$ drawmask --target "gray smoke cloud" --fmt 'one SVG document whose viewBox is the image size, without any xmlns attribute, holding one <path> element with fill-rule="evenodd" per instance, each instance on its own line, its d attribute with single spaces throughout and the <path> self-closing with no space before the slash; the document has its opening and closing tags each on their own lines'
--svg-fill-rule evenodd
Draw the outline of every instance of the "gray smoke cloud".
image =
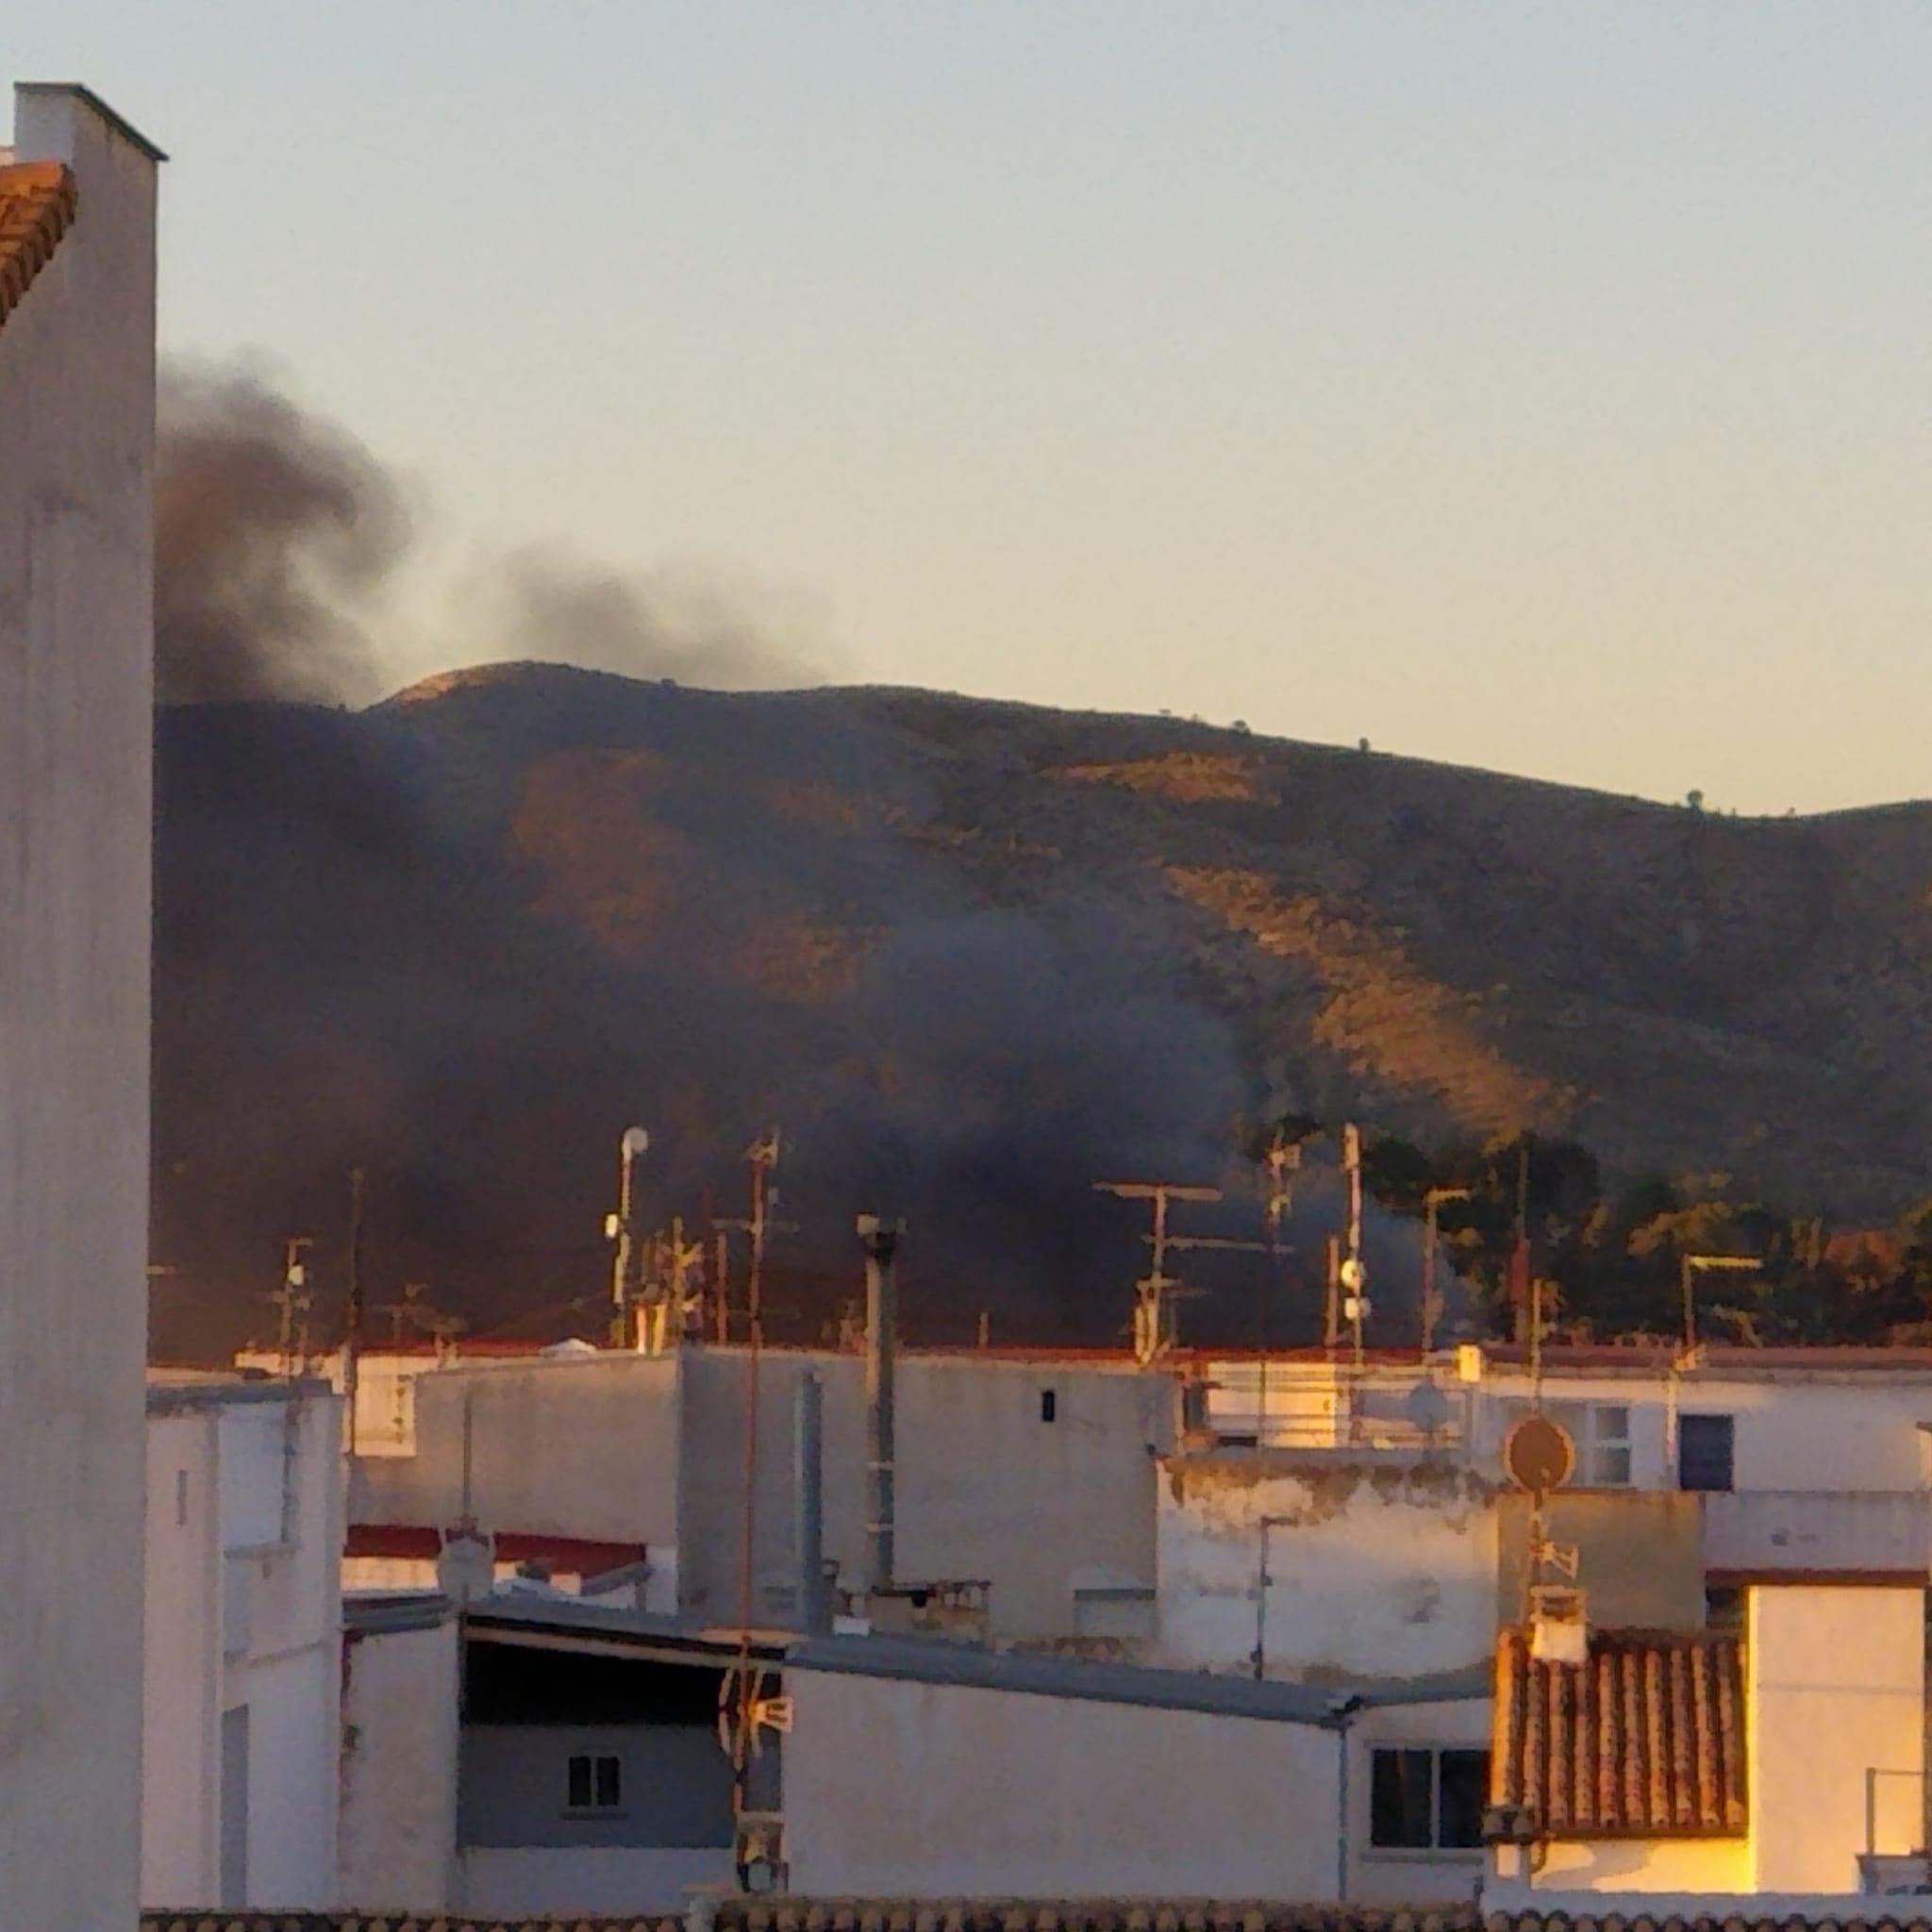
<svg viewBox="0 0 1932 1932">
<path fill-rule="evenodd" d="M 808 611 L 759 586 L 663 572 L 625 576 L 559 547 L 522 548 L 483 571 L 469 588 L 469 598 L 492 613 L 484 633 L 493 655 L 514 658 L 529 654 L 627 676 L 659 678 L 726 691 L 793 689 L 825 683 L 833 673 L 833 654 Z"/>
<path fill-rule="evenodd" d="M 163 704 L 275 701 L 358 706 L 378 698 L 396 677 L 384 640 L 395 630 L 391 597 L 403 575 L 419 561 L 422 508 L 401 479 L 356 436 L 256 370 L 177 365 L 163 371 L 158 405 L 157 521 L 157 693 Z M 665 572 L 625 575 L 561 544 L 528 544 L 477 567 L 446 595 L 447 650 L 458 666 L 491 658 L 541 660 L 724 690 L 803 688 L 826 682 L 832 653 L 813 612 L 744 576 Z"/>
<path fill-rule="evenodd" d="M 712 698 L 706 691 L 580 678 L 469 710 L 445 733 L 429 705 L 355 708 L 389 684 L 392 591 L 417 558 L 418 507 L 402 482 L 357 439 L 257 374 L 174 372 L 164 392 L 158 491 L 158 1253 L 236 1307 L 270 1283 L 280 1239 L 310 1232 L 324 1280 L 349 1165 L 371 1173 L 373 1271 L 494 1317 L 596 1291 L 608 1263 L 597 1241 L 617 1133 L 636 1117 L 653 1127 L 648 1211 L 690 1215 L 705 1191 L 735 1212 L 746 1141 L 774 1123 L 786 1128 L 783 1265 L 855 1278 L 854 1211 L 906 1215 L 913 1324 L 958 1338 L 990 1302 L 1002 1336 L 1103 1341 L 1120 1335 L 1145 1259 L 1141 1209 L 1093 1192 L 1103 1180 L 1220 1180 L 1231 1197 L 1201 1232 L 1257 1233 L 1259 1211 L 1234 1135 L 1257 1100 L 1232 1029 L 1190 994 L 1158 936 L 1124 894 L 1076 896 L 1063 875 L 1041 910 L 1000 909 L 917 828 L 935 817 L 945 755 L 920 756 L 860 697 Z M 452 592 L 453 661 L 550 659 L 686 686 L 751 690 L 819 683 L 825 666 L 809 616 L 731 584 L 618 575 L 566 548 L 534 545 L 486 562 Z M 556 847 L 624 900 L 644 858 L 608 839 L 598 760 L 662 776 L 630 824 L 671 872 L 660 905 L 666 941 L 605 951 L 565 914 L 546 912 L 512 824 L 534 762 L 588 760 L 587 791 L 563 794 Z M 857 985 L 834 1001 L 790 1003 L 730 971 L 747 944 L 793 918 L 865 937 Z M 1184 1314 L 1191 1335 L 1246 1342 L 1256 1261 L 1205 1257 L 1188 1272 L 1216 1294 Z M 1297 1286 L 1275 1340 L 1310 1339 L 1319 1318 L 1318 1186 L 1297 1222 Z M 1376 1282 L 1414 1278 L 1413 1241 L 1374 1224 Z"/>
</svg>

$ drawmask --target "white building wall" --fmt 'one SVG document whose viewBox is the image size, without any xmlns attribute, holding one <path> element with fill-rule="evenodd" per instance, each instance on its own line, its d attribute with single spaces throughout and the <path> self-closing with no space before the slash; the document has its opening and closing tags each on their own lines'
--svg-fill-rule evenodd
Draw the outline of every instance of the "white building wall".
<svg viewBox="0 0 1932 1932">
<path fill-rule="evenodd" d="M 1868 1824 L 1868 1773 L 1882 1774 L 1869 1789 L 1880 1852 L 1907 1852 L 1924 1847 L 1925 1741 L 1924 1591 L 1917 1588 L 1775 1587 L 1752 1590 L 1747 1608 L 1748 1737 L 1747 1782 L 1754 1890 L 1772 1892 L 1849 1893 L 1857 1890 Z"/>
<path fill-rule="evenodd" d="M 458 1626 L 452 1617 L 429 1628 L 351 1635 L 346 1641 L 338 1899 L 347 1908 L 432 1915 L 457 1904 Z"/>
<path fill-rule="evenodd" d="M 784 1805 L 791 1889 L 804 1895 L 889 1897 L 1334 1897 L 1340 1873 L 1338 1734 L 1317 1726 L 795 1669 L 787 1672 L 795 1726 L 786 1742 Z"/>
<path fill-rule="evenodd" d="M 463 1360 L 460 1345 L 452 1341 L 444 1350 L 364 1348 L 356 1357 L 357 1388 L 352 1428 L 345 1417 L 345 1442 L 356 1456 L 367 1457 L 408 1457 L 415 1455 L 415 1384 L 418 1378 Z M 347 1364 L 341 1348 L 307 1361 L 304 1372 L 326 1382 L 335 1392 L 346 1395 Z M 233 1358 L 236 1369 L 276 1375 L 285 1372 L 285 1357 L 273 1347 L 240 1350 Z"/>
<path fill-rule="evenodd" d="M 324 1908 L 335 1903 L 341 1704 L 341 1554 L 344 1532 L 341 1400 L 311 1392 L 291 1402 L 232 1404 L 220 1413 L 228 1616 L 241 1609 L 244 1628 L 227 1627 L 223 1709 L 248 1707 L 249 1739 L 248 1905 L 268 1909 Z"/>
<path fill-rule="evenodd" d="M 147 1670 L 144 1695 L 146 1776 L 142 1819 L 142 1901 L 156 1907 L 203 1909 L 219 1905 L 317 1910 L 335 1904 L 338 1784 L 341 1743 L 340 1557 L 344 1530 L 340 1400 L 311 1385 L 291 1395 L 286 1388 L 204 1380 L 154 1386 L 148 1392 Z M 245 1710 L 248 1738 L 245 1806 L 224 1774 L 223 1737 Z M 237 1873 L 223 1868 L 224 1844 L 239 1836 L 245 1848 L 245 1885 L 230 1898 Z"/>
<path fill-rule="evenodd" d="M 147 1503 L 145 1546 L 142 1793 L 141 1901 L 145 1907 L 196 1907 L 216 1901 L 219 1879 L 219 1723 L 222 1690 L 222 1547 L 219 1501 L 217 1418 L 208 1411 L 149 1417 L 147 1427 Z"/>
<path fill-rule="evenodd" d="M 1488 1486 L 1459 1467 L 1260 1457 L 1240 1450 L 1169 1458 L 1161 1465 L 1158 1502 L 1158 1652 L 1173 1666 L 1245 1672 L 1256 1649 L 1263 1523 L 1269 1524 L 1265 1665 L 1270 1677 L 1409 1678 L 1480 1665 L 1492 1655 L 1497 1611 L 1496 1519 Z"/>
<path fill-rule="evenodd" d="M 999 1639 L 1055 1640 L 1077 1635 L 1076 1591 L 1154 1588 L 1154 1453 L 1171 1434 L 1174 1385 L 1166 1376 L 1072 1363 L 906 1353 L 896 1364 L 895 1577 L 899 1582 L 987 1581 L 992 1632 Z M 772 1351 L 761 1361 L 757 1570 L 758 1614 L 777 1622 L 790 1616 L 797 1581 L 792 1417 L 799 1380 L 812 1373 L 824 1386 L 823 1483 L 824 1554 L 855 1590 L 869 1581 L 863 1358 L 826 1352 Z M 683 1606 L 696 1614 L 738 1614 L 744 1470 L 746 1374 L 741 1352 L 710 1351 L 688 1358 L 680 1495 L 679 1585 Z"/>
<path fill-rule="evenodd" d="M 139 1888 L 143 1418 L 148 1172 L 155 155 L 73 89 L 20 89 L 14 100 L 14 159 L 65 161 L 77 178 L 79 212 L 57 251 L 0 328 L 0 1546 L 9 1556 L 0 1646 L 0 1847 L 8 1922 L 25 1926 L 108 1926 L 131 1923 Z"/>
<path fill-rule="evenodd" d="M 358 1462 L 354 1501 L 358 1523 L 448 1527 L 463 1511 L 463 1408 L 470 1409 L 470 1491 L 480 1527 L 645 1545 L 654 1568 L 654 1605 L 675 1578 L 678 1606 L 697 1617 L 734 1618 L 740 1613 L 747 1384 L 745 1354 L 733 1348 L 654 1359 L 631 1354 L 454 1366 L 416 1380 L 416 1454 Z M 898 1364 L 897 1575 L 902 1581 L 990 1580 L 993 1628 L 1002 1638 L 1050 1639 L 1074 1636 L 1077 1591 L 1154 1588 L 1154 1451 L 1170 1436 L 1174 1393 L 1169 1377 L 1083 1365 L 907 1354 Z M 797 1578 L 792 1441 L 795 1391 L 807 1372 L 824 1386 L 824 1549 L 856 1587 L 867 1580 L 863 1361 L 851 1354 L 768 1350 L 760 1360 L 755 1615 L 780 1623 L 794 1613 Z"/>
<path fill-rule="evenodd" d="M 355 1520 L 361 1523 L 447 1528 L 459 1521 L 464 1506 L 464 1413 L 470 1413 L 470 1491 L 478 1523 L 485 1530 L 526 1532 L 658 1547 L 676 1544 L 678 1360 L 612 1352 L 602 1356 L 463 1365 L 416 1378 L 414 1455 L 363 1459 L 356 1470 Z"/>
<path fill-rule="evenodd" d="M 1678 1375 L 1631 1373 L 1581 1374 L 1555 1370 L 1544 1376 L 1544 1399 L 1627 1406 L 1631 1411 L 1632 1482 L 1639 1487 L 1675 1488 L 1674 1420 L 1685 1413 L 1725 1413 L 1735 1417 L 1735 1489 L 1810 1492 L 1922 1491 L 1927 1484 L 1920 1424 L 1932 1424 L 1932 1374 L 1904 1371 L 1833 1369 L 1824 1364 L 1744 1376 L 1697 1369 Z M 1529 1400 L 1528 1376 L 1490 1366 L 1478 1389 L 1474 1458 L 1477 1467 L 1495 1470 L 1512 1416 L 1510 1406 Z"/>
<path fill-rule="evenodd" d="M 676 1913 L 686 1906 L 688 1888 L 735 1885 L 735 1870 L 730 1850 L 630 1847 L 469 1847 L 459 1855 L 458 1905 L 461 1910 L 493 1919 L 533 1915 L 575 1917 L 585 1914 Z"/>
</svg>

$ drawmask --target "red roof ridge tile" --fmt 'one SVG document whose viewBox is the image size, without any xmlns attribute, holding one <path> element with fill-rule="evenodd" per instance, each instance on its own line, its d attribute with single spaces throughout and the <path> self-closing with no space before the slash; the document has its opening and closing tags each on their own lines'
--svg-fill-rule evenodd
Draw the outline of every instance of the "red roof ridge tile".
<svg viewBox="0 0 1932 1932">
<path fill-rule="evenodd" d="M 1535 1660 L 1525 1631 L 1505 1629 L 1497 1644 L 1491 1768 L 1491 1802 L 1529 1810 L 1543 1837 L 1559 1840 L 1741 1836 L 1747 1828 L 1745 1794 L 1745 1683 L 1742 1639 L 1725 1631 L 1601 1631 L 1591 1634 L 1588 1662 L 1576 1666 Z"/>
<path fill-rule="evenodd" d="M 44 160 L 0 164 L 0 326 L 5 322 L 51 257 L 77 212 L 77 192 L 72 171 L 59 161 Z"/>
</svg>

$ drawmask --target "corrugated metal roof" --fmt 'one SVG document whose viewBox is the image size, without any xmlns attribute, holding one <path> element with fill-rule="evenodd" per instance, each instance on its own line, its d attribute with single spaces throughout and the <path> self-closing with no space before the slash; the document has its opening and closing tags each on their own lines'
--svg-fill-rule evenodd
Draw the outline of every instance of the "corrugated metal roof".
<svg viewBox="0 0 1932 1932">
<path fill-rule="evenodd" d="M 787 1669 L 858 1675 L 1081 1700 L 1128 1704 L 1270 1721 L 1332 1726 L 1349 1707 L 1481 1699 L 1489 1692 L 1488 1674 L 1481 1669 L 1421 1680 L 1314 1685 L 1244 1678 L 1013 1652 L 994 1652 L 944 1641 L 866 1636 L 823 1638 L 800 1643 L 786 1657 Z"/>
<path fill-rule="evenodd" d="M 1491 1765 L 1492 1803 L 1527 1808 L 1549 1839 L 1740 1837 L 1747 1828 L 1745 1772 L 1745 1680 L 1741 1641 L 1728 1633 L 1595 1633 L 1584 1665 L 1557 1665 L 1533 1659 L 1524 1632 L 1511 1628 L 1498 1640 Z"/>
</svg>

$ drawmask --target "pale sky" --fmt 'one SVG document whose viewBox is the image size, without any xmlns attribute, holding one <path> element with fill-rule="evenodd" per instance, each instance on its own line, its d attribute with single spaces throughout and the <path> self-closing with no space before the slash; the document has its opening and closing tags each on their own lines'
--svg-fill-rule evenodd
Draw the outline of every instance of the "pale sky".
<svg viewBox="0 0 1932 1932">
<path fill-rule="evenodd" d="M 636 572 L 718 572 L 808 628 L 845 675 L 1084 707 L 1175 712 L 1645 794 L 1771 812 L 1932 795 L 1932 6 L 1924 0 L 1448 0 L 1437 6 L 1358 0 L 63 0 L 8 24 L 13 78 L 85 80 L 175 157 L 164 176 L 162 343 L 171 352 L 266 357 L 306 402 L 341 419 L 421 487 L 445 556 L 552 540 Z M 396 681 L 439 666 L 421 639 L 397 650 Z"/>
</svg>

